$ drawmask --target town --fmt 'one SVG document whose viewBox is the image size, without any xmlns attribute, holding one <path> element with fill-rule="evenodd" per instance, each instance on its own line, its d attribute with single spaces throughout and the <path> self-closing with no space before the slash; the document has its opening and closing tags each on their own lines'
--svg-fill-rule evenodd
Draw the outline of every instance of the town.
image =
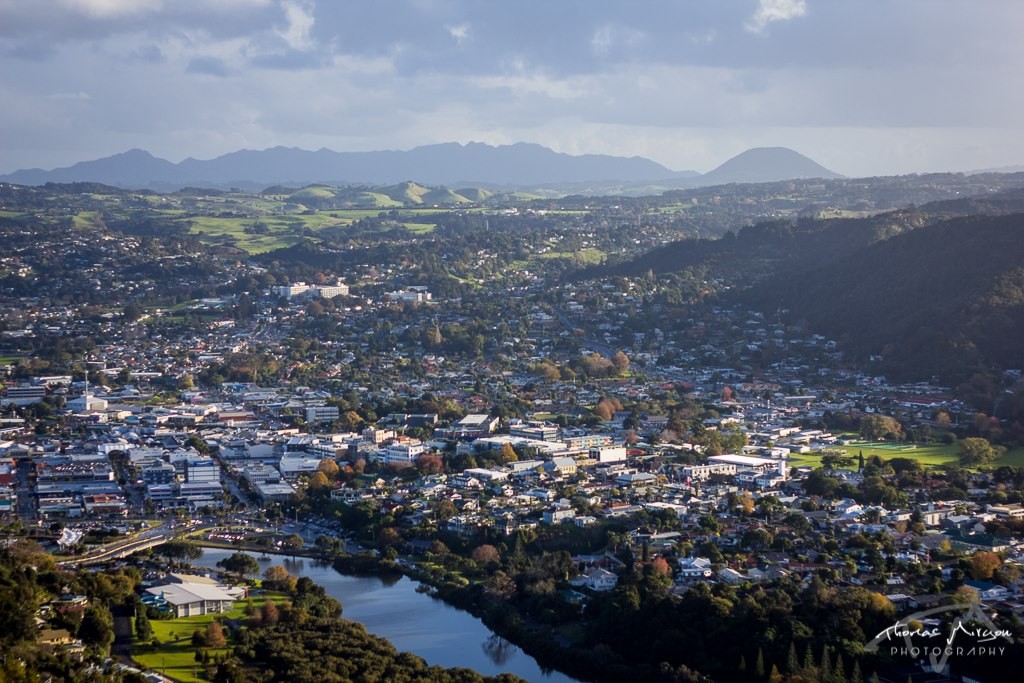
<svg viewBox="0 0 1024 683">
<path fill-rule="evenodd" d="M 899 618 L 958 600 L 1018 625 L 1024 609 L 1024 459 L 1019 422 L 979 408 L 980 377 L 947 387 L 939 375 L 927 381 L 892 380 L 788 312 L 758 309 L 727 295 L 744 282 L 726 274 L 603 274 L 579 254 L 610 249 L 620 228 L 603 213 L 538 213 L 502 208 L 489 213 L 441 212 L 431 233 L 415 236 L 385 212 L 355 244 L 251 254 L 183 238 L 117 233 L 95 213 L 79 214 L 70 237 L 56 237 L 43 220 L 5 213 L 10 240 L 1 281 L 0 509 L 8 539 L 32 538 L 66 567 L 127 561 L 176 538 L 261 552 L 298 552 L 407 573 L 454 601 L 475 587 L 477 605 L 506 604 L 535 624 L 532 635 L 503 624 L 525 646 L 542 638 L 580 648 L 605 640 L 612 607 L 634 595 L 634 613 L 655 598 L 679 606 L 702 598 L 732 601 L 768 585 L 783 593 L 841 587 L 865 597 L 864 624 L 813 637 L 794 635 L 732 646 L 729 664 L 698 657 L 673 663 L 735 681 L 738 661 L 753 678 L 855 666 L 847 680 L 914 669 L 914 663 L 867 659 L 839 641 L 866 643 Z M 227 586 L 214 602 L 196 607 L 187 589 L 148 589 L 178 616 L 220 611 L 243 594 Z M 1020 367 L 983 379 L 999 395 L 1021 395 Z M 628 649 L 610 648 L 603 664 L 620 673 L 638 661 Z M 961 659 L 967 671 L 1001 671 L 1010 657 Z M 677 236 L 655 216 L 648 227 L 653 245 Z M 563 653 L 574 676 L 596 678 L 601 674 Z M 810 652 L 813 664 L 792 664 L 786 651 Z M 572 640 L 564 626 L 577 622 L 593 630 Z M 478 235 L 465 225 L 484 216 L 489 222 Z M 500 221 L 523 229 L 511 237 Z"/>
</svg>

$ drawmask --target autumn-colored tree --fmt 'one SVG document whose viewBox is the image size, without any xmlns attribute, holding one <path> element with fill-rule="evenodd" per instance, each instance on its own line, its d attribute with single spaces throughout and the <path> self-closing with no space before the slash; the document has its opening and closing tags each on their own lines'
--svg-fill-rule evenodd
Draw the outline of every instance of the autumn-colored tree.
<svg viewBox="0 0 1024 683">
<path fill-rule="evenodd" d="M 597 353 L 582 357 L 581 366 L 586 374 L 592 377 L 607 377 L 614 369 L 612 361 Z"/>
<path fill-rule="evenodd" d="M 276 625 L 280 618 L 280 613 L 275 603 L 271 600 L 267 600 L 261 608 L 261 621 L 263 625 L 268 627 Z"/>
<path fill-rule="evenodd" d="M 518 461 L 518 456 L 510 443 L 506 442 L 503 445 L 499 453 L 499 459 L 502 464 Z"/>
<path fill-rule="evenodd" d="M 977 580 L 987 581 L 991 579 L 994 573 L 1002 564 L 1002 560 L 997 554 L 987 551 L 977 551 L 972 556 L 970 560 L 970 569 L 972 577 Z"/>
<path fill-rule="evenodd" d="M 501 555 L 497 548 L 489 544 L 483 544 L 474 549 L 471 554 L 471 559 L 481 566 L 485 566 L 494 563 L 500 563 L 501 559 Z"/>
<path fill-rule="evenodd" d="M 658 556 L 650 563 L 655 572 L 665 575 L 670 575 L 672 571 L 670 565 L 664 557 Z"/>
<path fill-rule="evenodd" d="M 330 481 L 327 475 L 322 471 L 316 471 L 309 481 L 309 489 L 320 489 L 330 486 Z"/>
<path fill-rule="evenodd" d="M 318 466 L 318 471 L 323 472 L 329 480 L 335 480 L 337 477 L 340 469 L 336 461 L 331 458 L 325 457 L 320 462 Z"/>
<path fill-rule="evenodd" d="M 416 459 L 415 464 L 416 469 L 423 474 L 438 474 L 444 470 L 444 464 L 442 459 L 439 455 L 431 453 L 426 453 L 421 455 Z"/>
<path fill-rule="evenodd" d="M 755 502 L 752 494 L 748 491 L 744 491 L 739 498 L 738 505 L 744 514 L 748 515 L 752 513 L 755 506 Z"/>
<path fill-rule="evenodd" d="M 559 369 L 554 363 L 547 359 L 545 359 L 533 367 L 533 371 L 546 381 L 555 381 L 561 378 L 561 374 Z"/>
<path fill-rule="evenodd" d="M 593 410 L 596 415 L 607 421 L 611 420 L 615 413 L 622 410 L 622 405 L 617 399 L 611 398 L 603 398 L 598 401 Z"/>
<path fill-rule="evenodd" d="M 611 362 L 616 374 L 620 376 L 626 374 L 630 366 L 630 360 L 626 354 L 622 351 L 619 351 L 612 357 Z"/>
<path fill-rule="evenodd" d="M 275 565 L 268 568 L 264 574 L 264 586 L 272 590 L 276 590 L 289 593 L 294 591 L 297 581 L 296 577 L 292 576 L 285 567 L 279 565 Z"/>
<path fill-rule="evenodd" d="M 222 648 L 227 646 L 227 640 L 223 627 L 219 621 L 214 620 L 207 626 L 206 633 L 206 645 L 210 648 Z"/>
</svg>

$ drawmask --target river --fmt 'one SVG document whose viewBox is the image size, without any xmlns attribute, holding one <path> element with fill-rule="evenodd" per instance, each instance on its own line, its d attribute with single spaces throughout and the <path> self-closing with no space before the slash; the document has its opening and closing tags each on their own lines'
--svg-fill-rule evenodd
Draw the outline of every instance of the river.
<svg viewBox="0 0 1024 683">
<path fill-rule="evenodd" d="M 271 555 L 270 559 L 259 560 L 262 571 L 274 564 L 284 565 L 293 576 L 309 577 L 343 605 L 343 618 L 363 624 L 369 632 L 387 639 L 400 651 L 408 651 L 421 657 L 432 665 L 469 668 L 488 676 L 511 673 L 533 683 L 576 683 L 573 679 L 559 672 L 541 669 L 537 662 L 518 647 L 495 634 L 477 618 L 438 599 L 416 591 L 417 583 L 404 576 L 396 580 L 370 576 L 352 576 L 339 573 L 329 565 L 309 558 L 291 558 L 281 555 Z M 232 554 L 232 550 L 204 548 L 203 556 L 194 562 L 194 566 L 216 569 L 217 562 Z"/>
</svg>

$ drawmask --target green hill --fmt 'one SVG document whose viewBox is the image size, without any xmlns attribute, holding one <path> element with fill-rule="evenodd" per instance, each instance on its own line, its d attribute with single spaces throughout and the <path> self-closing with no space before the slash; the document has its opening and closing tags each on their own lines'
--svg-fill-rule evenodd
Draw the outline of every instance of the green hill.
<svg viewBox="0 0 1024 683">
<path fill-rule="evenodd" d="M 422 196 L 422 203 L 430 205 L 454 205 L 472 203 L 471 200 L 447 188 L 442 187 L 431 190 Z"/>
<path fill-rule="evenodd" d="M 411 204 L 419 204 L 423 203 L 423 196 L 430 192 L 429 188 L 423 186 L 411 181 L 407 181 L 399 184 L 375 188 L 376 191 L 387 196 L 393 200 L 406 205 Z"/>
<path fill-rule="evenodd" d="M 842 341 L 843 348 L 860 357 L 880 356 L 883 369 L 894 377 L 925 378 L 938 372 L 948 381 L 966 381 L 973 373 L 1003 368 L 1020 368 L 1024 360 L 1024 213 L 1006 216 L 973 216 L 956 218 L 883 240 L 827 265 L 809 267 L 798 275 L 781 275 L 759 286 L 752 299 L 788 308 L 809 321 L 812 328 Z"/>
<path fill-rule="evenodd" d="M 289 198 L 293 201 L 300 202 L 312 199 L 332 199 L 337 195 L 337 190 L 328 186 L 322 185 L 310 185 L 292 193 Z"/>
<path fill-rule="evenodd" d="M 456 194 L 472 202 L 479 203 L 485 202 L 493 196 L 494 192 L 481 188 L 468 187 L 454 190 Z"/>
</svg>

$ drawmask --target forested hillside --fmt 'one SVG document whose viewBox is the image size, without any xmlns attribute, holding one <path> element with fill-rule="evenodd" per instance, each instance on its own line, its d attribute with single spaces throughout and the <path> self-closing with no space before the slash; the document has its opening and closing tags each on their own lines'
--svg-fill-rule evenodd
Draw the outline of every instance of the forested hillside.
<svg viewBox="0 0 1024 683">
<path fill-rule="evenodd" d="M 937 371 L 960 381 L 989 366 L 1012 368 L 1022 365 L 1021 340 L 1024 336 L 1024 213 L 1001 217 L 976 216 L 953 219 L 888 239 L 827 264 L 811 263 L 801 271 L 782 274 L 749 292 L 751 300 L 764 306 L 782 306 L 807 319 L 813 327 L 842 341 L 844 348 L 858 355 L 880 354 L 886 373 L 921 378 Z"/>
<path fill-rule="evenodd" d="M 881 357 L 881 369 L 894 377 L 927 379 L 935 374 L 954 384 L 995 368 L 1020 368 L 1024 354 L 1021 343 L 1024 316 L 1024 192 L 1012 191 L 988 197 L 945 201 L 864 218 L 763 222 L 717 240 L 682 240 L 654 250 L 632 261 L 589 269 L 584 276 L 679 272 L 721 281 L 730 287 L 724 300 L 743 302 L 773 313 L 784 312 L 791 322 L 807 322 L 808 328 L 841 341 L 844 350 L 862 358 Z"/>
</svg>

